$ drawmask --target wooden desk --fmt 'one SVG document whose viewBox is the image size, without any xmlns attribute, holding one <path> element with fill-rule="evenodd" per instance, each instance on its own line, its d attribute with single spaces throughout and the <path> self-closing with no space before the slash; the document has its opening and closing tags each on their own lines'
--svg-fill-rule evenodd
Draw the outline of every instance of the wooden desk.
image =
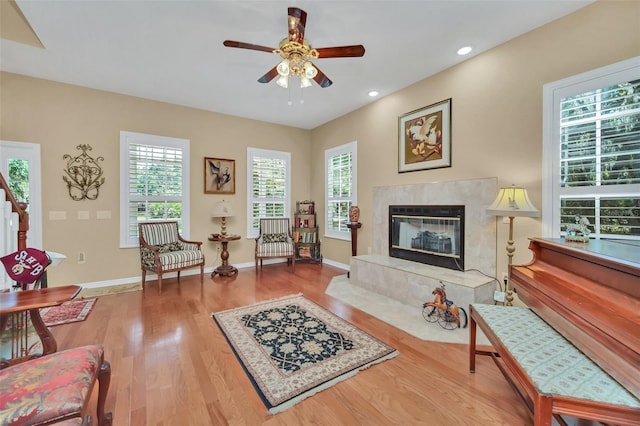
<svg viewBox="0 0 640 426">
<path fill-rule="evenodd" d="M 238 273 L 238 269 L 233 266 L 228 264 L 229 253 L 228 250 L 228 241 L 235 241 L 241 238 L 239 235 L 229 235 L 225 236 L 219 235 L 210 235 L 208 239 L 210 241 L 217 242 L 221 242 L 222 246 L 222 254 L 221 252 L 222 265 L 214 269 L 214 270 L 211 274 L 212 279 L 216 274 L 222 276 L 232 276 Z"/>
<path fill-rule="evenodd" d="M 57 351 L 57 344 L 52 334 L 41 318 L 39 310 L 42 308 L 50 307 L 59 305 L 74 298 L 81 290 L 80 286 L 72 285 L 59 287 L 0 293 L 0 330 L 4 330 L 10 316 L 13 315 L 14 321 L 31 321 L 43 345 L 43 356 Z M 3 361 L 0 364 L 0 368 L 4 368 L 10 365 L 25 361 L 31 357 L 19 357 L 14 359 Z M 29 331 L 26 329 L 17 331 L 25 333 Z M 18 334 L 17 338 L 23 337 Z"/>
</svg>

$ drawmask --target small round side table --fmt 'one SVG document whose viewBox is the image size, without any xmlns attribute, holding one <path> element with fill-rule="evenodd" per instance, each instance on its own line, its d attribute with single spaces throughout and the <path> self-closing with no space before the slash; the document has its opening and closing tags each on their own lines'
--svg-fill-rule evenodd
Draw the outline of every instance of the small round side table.
<svg viewBox="0 0 640 426">
<path fill-rule="evenodd" d="M 216 234 L 214 235 L 210 235 L 208 239 L 210 241 L 217 242 L 221 242 L 222 246 L 222 254 L 221 252 L 222 265 L 218 266 L 211 274 L 212 279 L 215 275 L 225 276 L 232 276 L 238 273 L 238 269 L 233 266 L 228 264 L 229 253 L 228 250 L 228 241 L 235 241 L 241 238 L 239 235 L 229 235 L 225 236 Z"/>
</svg>

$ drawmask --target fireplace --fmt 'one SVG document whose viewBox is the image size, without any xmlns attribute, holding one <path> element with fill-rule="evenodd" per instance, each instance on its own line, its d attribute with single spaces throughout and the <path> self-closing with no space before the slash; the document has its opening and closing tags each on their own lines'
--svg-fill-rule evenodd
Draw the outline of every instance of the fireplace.
<svg viewBox="0 0 640 426">
<path fill-rule="evenodd" d="M 464 271 L 464 239 L 465 205 L 391 205 L 389 209 L 389 256 L 456 270 Z"/>
</svg>

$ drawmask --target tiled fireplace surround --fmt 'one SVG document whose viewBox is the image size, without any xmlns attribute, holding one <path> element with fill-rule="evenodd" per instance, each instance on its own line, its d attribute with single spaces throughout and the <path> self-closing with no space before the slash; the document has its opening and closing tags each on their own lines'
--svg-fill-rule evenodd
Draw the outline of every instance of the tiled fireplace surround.
<svg viewBox="0 0 640 426">
<path fill-rule="evenodd" d="M 453 181 L 397 186 L 375 187 L 373 191 L 373 242 L 371 254 L 352 257 L 350 264 L 350 280 L 352 284 L 399 301 L 408 305 L 415 305 L 433 299 L 431 292 L 443 282 L 446 286 L 447 297 L 460 306 L 466 307 L 471 303 L 493 303 L 493 293 L 496 288 L 496 282 L 474 270 L 478 270 L 492 277 L 496 277 L 496 218 L 487 214 L 485 209 L 494 201 L 497 191 L 497 178 L 480 179 Z M 390 257 L 388 247 L 389 205 L 465 205 L 465 268 L 467 272 L 458 271 Z"/>
</svg>

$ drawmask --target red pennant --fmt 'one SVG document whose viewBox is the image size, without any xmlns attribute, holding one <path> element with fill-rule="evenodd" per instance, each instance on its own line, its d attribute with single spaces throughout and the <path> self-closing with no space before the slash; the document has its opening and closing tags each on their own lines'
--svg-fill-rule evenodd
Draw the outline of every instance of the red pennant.
<svg viewBox="0 0 640 426">
<path fill-rule="evenodd" d="M 8 275 L 17 282 L 23 284 L 28 284 L 33 283 L 39 279 L 51 261 L 47 254 L 41 250 L 33 248 L 26 248 L 0 258 L 0 260 L 3 264 Z"/>
</svg>

